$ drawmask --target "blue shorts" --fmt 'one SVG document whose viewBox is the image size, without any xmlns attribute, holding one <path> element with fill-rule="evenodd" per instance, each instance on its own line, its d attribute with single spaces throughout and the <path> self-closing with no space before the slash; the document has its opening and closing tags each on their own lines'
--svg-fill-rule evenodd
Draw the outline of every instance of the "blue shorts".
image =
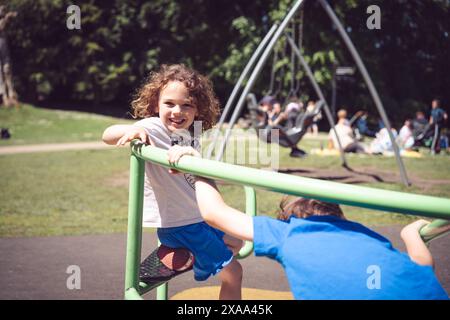
<svg viewBox="0 0 450 320">
<path fill-rule="evenodd" d="M 158 228 L 157 232 L 160 242 L 165 245 L 172 248 L 186 248 L 194 255 L 195 259 L 193 268 L 195 280 L 200 281 L 207 280 L 211 275 L 215 275 L 233 260 L 233 253 L 225 244 L 223 239 L 224 233 L 203 222 L 193 224 L 184 226 L 167 228 Z"/>
</svg>

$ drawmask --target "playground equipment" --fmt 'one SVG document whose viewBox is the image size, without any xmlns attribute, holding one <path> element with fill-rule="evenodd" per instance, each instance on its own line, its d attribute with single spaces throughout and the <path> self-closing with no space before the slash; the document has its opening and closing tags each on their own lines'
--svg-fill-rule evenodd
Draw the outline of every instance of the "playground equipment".
<svg viewBox="0 0 450 320">
<path fill-rule="evenodd" d="M 261 51 L 263 51 L 257 63 L 249 77 L 246 85 L 243 89 L 240 98 L 236 104 L 218 152 L 215 156 L 215 160 L 221 160 L 232 129 L 241 113 L 245 101 L 276 43 L 285 32 L 286 28 L 295 15 L 302 7 L 304 0 L 298 0 L 289 11 L 279 26 L 276 26 L 276 32 L 271 29 L 251 58 L 240 78 L 243 80 L 258 57 Z M 319 0 L 319 2 L 333 23 L 351 54 L 368 88 L 375 105 L 385 126 L 388 130 L 390 139 L 392 143 L 402 182 L 409 187 L 410 184 L 403 162 L 400 156 L 399 149 L 391 132 L 391 126 L 377 91 L 356 49 L 333 10 L 326 0 Z M 227 103 L 228 108 L 225 108 L 215 130 L 212 142 L 209 148 L 208 158 L 212 158 L 212 153 L 217 143 L 218 136 L 221 130 L 226 117 L 227 117 L 239 89 L 240 84 L 237 83 Z M 301 53 L 290 36 L 288 35 L 287 39 L 295 53 L 301 61 L 303 68 L 306 65 L 302 62 Z M 324 109 L 331 127 L 334 128 L 334 120 L 326 102 Z M 316 92 L 321 100 L 326 101 L 322 94 L 318 95 L 320 90 L 315 82 L 314 77 L 309 76 L 309 72 L 307 71 L 309 78 L 313 85 Z M 343 166 L 347 166 L 342 150 L 340 147 L 342 162 Z M 264 50 L 261 49 L 265 46 Z"/>
<path fill-rule="evenodd" d="M 295 176 L 229 164 L 211 160 L 185 156 L 175 165 L 170 165 L 167 159 L 167 150 L 145 145 L 134 139 L 131 144 L 128 228 L 125 286 L 125 299 L 142 299 L 143 294 L 158 286 L 157 299 L 167 299 L 167 282 L 171 277 L 157 279 L 150 285 L 140 281 L 139 273 L 141 254 L 144 175 L 145 160 L 169 168 L 175 168 L 180 171 L 238 184 L 245 186 L 246 196 L 246 213 L 256 215 L 256 198 L 254 188 L 260 188 L 266 190 L 353 206 L 429 217 L 438 219 L 423 228 L 420 232 L 426 242 L 450 232 L 450 199 L 364 187 Z M 241 258 L 250 254 L 253 248 L 251 242 L 247 242 L 239 254 Z"/>
<path fill-rule="evenodd" d="M 298 113 L 295 117 L 289 127 L 279 128 L 280 132 L 278 142 L 281 146 L 286 147 L 296 146 L 306 133 L 313 122 L 313 119 L 320 113 L 324 103 L 323 101 L 318 101 L 312 113 L 307 111 Z M 252 120 L 252 125 L 257 131 L 258 137 L 266 143 L 272 143 L 269 130 L 273 128 L 267 126 L 267 117 L 266 113 L 260 110 L 257 104 L 254 94 L 249 94 L 247 97 L 247 104 Z M 298 149 L 302 152 L 306 155 L 305 151 Z M 261 122 L 260 119 L 264 119 Z"/>
</svg>

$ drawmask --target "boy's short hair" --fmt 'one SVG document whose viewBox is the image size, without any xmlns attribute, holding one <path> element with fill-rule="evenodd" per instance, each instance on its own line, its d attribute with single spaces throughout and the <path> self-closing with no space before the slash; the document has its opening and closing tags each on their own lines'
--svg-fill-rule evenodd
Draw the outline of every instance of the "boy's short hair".
<svg viewBox="0 0 450 320">
<path fill-rule="evenodd" d="M 346 219 L 339 205 L 334 203 L 327 202 L 314 199 L 310 199 L 299 197 L 284 196 L 280 203 L 280 207 L 281 211 L 278 215 L 277 218 L 284 221 L 289 220 L 291 216 L 299 218 L 306 218 L 312 216 L 322 216 L 329 215 L 338 217 L 342 219 Z"/>
</svg>

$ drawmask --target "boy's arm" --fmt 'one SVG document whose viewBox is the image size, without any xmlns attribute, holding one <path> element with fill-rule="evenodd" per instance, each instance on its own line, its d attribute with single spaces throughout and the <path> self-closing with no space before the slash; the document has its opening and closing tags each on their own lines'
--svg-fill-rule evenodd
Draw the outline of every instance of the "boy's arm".
<svg viewBox="0 0 450 320">
<path fill-rule="evenodd" d="M 429 221 L 423 220 L 418 220 L 408 225 L 402 229 L 401 233 L 401 237 L 405 244 L 408 254 L 413 261 L 420 265 L 429 266 L 434 267 L 434 262 L 431 254 L 428 248 L 422 239 L 419 233 L 420 229 L 424 226 L 429 223 Z"/>
<path fill-rule="evenodd" d="M 197 176 L 195 185 L 197 201 L 202 216 L 207 223 L 212 226 L 221 230 L 226 233 L 239 239 L 253 241 L 253 219 L 244 213 L 228 206 L 223 200 L 219 192 L 209 180 Z"/>
<path fill-rule="evenodd" d="M 112 125 L 105 130 L 103 134 L 102 139 L 106 144 L 113 145 L 124 145 L 125 143 L 137 138 L 141 140 L 144 143 L 151 142 L 151 141 L 146 132 L 144 128 L 132 125 Z"/>
<path fill-rule="evenodd" d="M 210 225 L 221 230 L 227 234 L 239 239 L 253 241 L 253 218 L 228 206 L 223 200 L 213 181 L 200 177 L 196 177 L 196 181 L 195 186 L 197 203 L 203 219 Z M 196 157 L 201 157 L 200 153 L 191 147 L 185 147 L 174 145 L 168 151 L 168 162 L 175 165 L 183 156 L 188 155 Z M 171 169 L 173 173 L 177 170 Z"/>
</svg>

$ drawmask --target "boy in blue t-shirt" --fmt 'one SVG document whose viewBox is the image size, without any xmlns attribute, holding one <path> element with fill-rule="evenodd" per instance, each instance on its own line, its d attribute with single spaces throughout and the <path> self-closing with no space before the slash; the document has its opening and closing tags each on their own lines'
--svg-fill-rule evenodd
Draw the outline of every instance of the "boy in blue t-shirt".
<svg viewBox="0 0 450 320">
<path fill-rule="evenodd" d="M 447 294 L 439 283 L 433 271 L 433 259 L 427 247 L 420 237 L 419 230 L 428 222 L 424 220 L 417 221 L 403 228 L 401 235 L 409 254 L 402 253 L 395 249 L 387 239 L 360 224 L 346 220 L 339 205 L 311 199 L 298 198 L 290 202 L 284 201 L 281 205 L 282 211 L 277 220 L 269 217 L 251 217 L 227 205 L 213 183 L 206 179 L 197 177 L 195 183 L 198 206 L 203 217 L 208 224 L 237 238 L 254 242 L 255 255 L 268 257 L 276 260 L 283 266 L 292 292 L 296 299 L 409 299 L 413 300 L 426 299 L 448 299 Z M 183 154 L 201 156 L 193 148 L 176 146 L 168 150 L 169 163 L 176 163 Z"/>
</svg>

